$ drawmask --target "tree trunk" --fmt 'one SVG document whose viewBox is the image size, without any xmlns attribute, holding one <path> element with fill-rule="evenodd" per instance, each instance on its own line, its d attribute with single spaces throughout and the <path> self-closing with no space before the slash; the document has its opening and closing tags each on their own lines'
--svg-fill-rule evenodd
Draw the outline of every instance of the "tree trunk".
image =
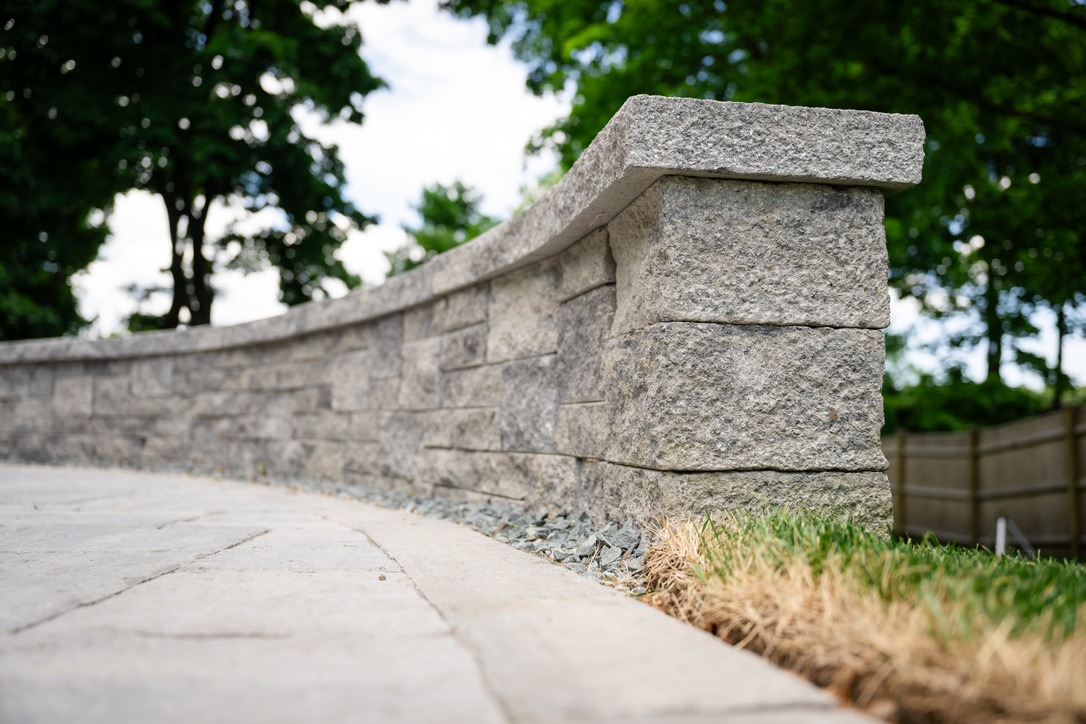
<svg viewBox="0 0 1086 724">
<path fill-rule="evenodd" d="M 204 253 L 204 223 L 206 207 L 198 214 L 192 206 L 193 209 L 189 216 L 190 234 L 193 255 L 192 274 L 193 296 L 190 300 L 191 322 L 192 326 L 210 324 L 213 293 L 209 278 L 210 274 L 210 264 Z"/>
<path fill-rule="evenodd" d="M 988 265 L 988 277 L 984 293 L 985 307 L 983 317 L 988 345 L 987 356 L 987 367 L 986 382 L 1001 382 L 1001 366 L 1003 346 L 1003 327 L 998 308 L 999 298 L 999 293 L 991 263 Z"/>
<path fill-rule="evenodd" d="M 1065 310 L 1065 305 L 1061 303 L 1057 311 L 1057 356 L 1055 366 L 1054 392 L 1053 396 L 1052 409 L 1058 409 L 1062 407 L 1062 399 L 1065 389 L 1067 380 L 1063 368 L 1063 347 L 1067 329 Z"/>
<path fill-rule="evenodd" d="M 167 209 L 171 246 L 171 258 L 170 271 L 173 285 L 171 306 L 164 319 L 164 327 L 169 328 L 176 328 L 180 322 L 180 311 L 188 306 L 187 293 L 187 279 L 183 269 L 184 243 L 181 238 L 181 214 L 177 207 L 176 198 L 166 195 L 162 195 Z"/>
<path fill-rule="evenodd" d="M 163 328 L 176 328 L 181 322 L 181 313 L 185 308 L 189 310 L 188 324 L 192 326 L 210 324 L 213 292 L 210 282 L 211 264 L 204 252 L 206 205 L 198 208 L 194 200 L 185 197 L 179 192 L 162 192 L 162 197 L 166 207 L 169 222 L 170 240 L 172 245 L 170 271 L 173 287 L 171 306 L 163 319 Z M 185 264 L 185 258 L 187 250 L 191 250 L 191 263 Z"/>
</svg>

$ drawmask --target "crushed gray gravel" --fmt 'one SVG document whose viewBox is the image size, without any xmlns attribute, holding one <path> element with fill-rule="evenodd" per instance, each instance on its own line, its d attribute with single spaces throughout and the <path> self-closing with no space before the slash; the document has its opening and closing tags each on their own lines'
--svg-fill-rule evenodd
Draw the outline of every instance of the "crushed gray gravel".
<svg viewBox="0 0 1086 724">
<path fill-rule="evenodd" d="M 493 498 L 478 502 L 455 501 L 432 497 L 418 497 L 399 491 L 373 489 L 355 485 L 325 483 L 317 486 L 323 492 L 459 523 L 521 550 L 542 556 L 574 572 L 631 594 L 640 595 L 648 591 L 640 575 L 644 565 L 644 555 L 652 537 L 630 522 L 619 523 L 613 521 L 597 524 L 585 513 L 553 512 L 544 507 L 533 510 L 515 502 Z"/>
</svg>

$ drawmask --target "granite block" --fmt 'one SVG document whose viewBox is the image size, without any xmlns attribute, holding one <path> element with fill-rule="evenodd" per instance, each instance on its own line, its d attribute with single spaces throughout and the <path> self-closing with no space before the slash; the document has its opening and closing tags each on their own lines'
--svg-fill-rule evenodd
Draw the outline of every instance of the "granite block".
<svg viewBox="0 0 1086 724">
<path fill-rule="evenodd" d="M 879 441 L 883 418 L 881 388 L 883 369 L 883 336 L 878 331 L 796 327 L 740 326 L 690 323 L 663 323 L 610 341 L 605 355 L 605 387 L 611 407 L 612 438 L 607 458 L 613 462 L 665 470 L 825 470 L 880 471 L 887 467 Z"/>
<path fill-rule="evenodd" d="M 557 360 L 555 354 L 506 363 L 502 369 L 503 391 L 499 419 L 502 449 L 508 451 L 546 453 L 555 451 L 555 431 L 559 401 L 557 366 Z"/>
</svg>

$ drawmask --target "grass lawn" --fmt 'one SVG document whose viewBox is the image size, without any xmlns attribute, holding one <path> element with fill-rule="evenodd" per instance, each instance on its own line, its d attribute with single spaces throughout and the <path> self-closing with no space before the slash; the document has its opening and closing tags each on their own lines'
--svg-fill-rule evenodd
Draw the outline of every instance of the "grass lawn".
<svg viewBox="0 0 1086 724">
<path fill-rule="evenodd" d="M 722 520 L 665 529 L 645 560 L 653 605 L 802 674 L 881 717 L 901 722 L 1086 721 L 1086 565 L 1053 559 L 997 558 L 987 551 L 881 537 L 856 526 L 778 511 L 761 518 L 739 515 Z"/>
</svg>

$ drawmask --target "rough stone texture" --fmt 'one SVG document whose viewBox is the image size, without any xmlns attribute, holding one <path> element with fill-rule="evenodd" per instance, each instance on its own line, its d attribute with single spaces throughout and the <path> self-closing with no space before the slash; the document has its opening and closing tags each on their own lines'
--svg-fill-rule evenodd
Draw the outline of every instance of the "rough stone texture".
<svg viewBox="0 0 1086 724">
<path fill-rule="evenodd" d="M 600 362 L 604 344 L 611 331 L 615 307 L 615 287 L 611 285 L 598 287 L 562 304 L 559 310 L 558 373 L 560 399 L 564 402 L 579 402 L 598 401 L 605 398 L 601 383 Z"/>
<path fill-rule="evenodd" d="M 580 458 L 591 459 L 604 459 L 607 454 L 611 431 L 609 420 L 609 406 L 602 401 L 592 403 L 581 403 L 563 404 L 559 407 L 556 425 L 556 452 Z"/>
<path fill-rule="evenodd" d="M 449 295 L 443 299 L 435 314 L 437 328 L 443 331 L 452 331 L 487 321 L 488 316 L 489 284 L 480 284 Z"/>
<path fill-rule="evenodd" d="M 598 519 L 621 520 L 629 519 L 649 524 L 665 515 L 675 521 L 731 511 L 758 513 L 776 507 L 815 512 L 824 516 L 841 519 L 847 518 L 875 532 L 885 533 L 892 520 L 891 493 L 886 475 L 879 472 L 805 472 L 753 471 L 698 473 L 659 471 L 587 460 L 582 466 L 580 484 L 590 513 Z"/>
<path fill-rule="evenodd" d="M 665 476 L 687 471 L 755 472 L 784 492 L 791 478 L 772 471 L 852 471 L 881 490 L 881 336 L 870 329 L 887 321 L 881 195 L 917 182 L 923 154 L 923 129 L 916 117 L 638 96 L 628 101 L 557 187 L 521 216 L 379 287 L 293 308 L 280 317 L 233 327 L 149 333 L 108 340 L 63 339 L 0 344 L 0 455 L 32 460 L 62 460 L 214 470 L 236 476 L 341 480 L 450 495 L 500 495 L 556 508 L 580 505 L 610 510 L 615 476 L 577 476 L 603 462 L 658 469 Z M 633 510 L 697 508 L 697 498 L 741 501 L 754 484 L 660 487 L 648 473 L 631 477 L 623 502 Z M 795 500 L 812 507 L 822 499 L 797 493 Z"/>
<path fill-rule="evenodd" d="M 574 499 L 576 487 L 576 464 L 573 458 L 563 456 L 502 452 L 483 452 L 473 453 L 460 450 L 426 449 L 420 457 L 419 480 L 439 486 L 445 486 L 521 500 L 531 505 L 547 504 L 567 507 Z"/>
<path fill-rule="evenodd" d="M 63 418 L 71 416 L 91 416 L 93 408 L 93 377 L 81 375 L 80 376 L 64 377 L 59 378 L 55 381 L 53 402 L 55 414 Z"/>
<path fill-rule="evenodd" d="M 560 276 L 558 292 L 560 301 L 564 301 L 583 294 L 602 285 L 615 283 L 616 265 L 608 243 L 608 229 L 604 227 L 595 231 L 557 257 Z"/>
<path fill-rule="evenodd" d="M 502 450 L 543 453 L 554 452 L 555 444 L 554 438 L 559 398 L 557 380 L 557 362 L 554 354 L 507 363 L 502 369 L 503 387 L 504 393 L 500 408 L 500 426 Z"/>
<path fill-rule="evenodd" d="M 456 330 L 444 335 L 441 341 L 441 353 L 440 368 L 446 370 L 478 366 L 485 363 L 486 359 L 488 328 L 486 324 L 482 323 Z"/>
<path fill-rule="evenodd" d="M 605 388 L 612 406 L 608 460 L 657 469 L 684 470 L 882 470 L 886 467 L 879 436 L 883 420 L 881 393 L 884 337 L 878 331 L 819 328 L 717 325 L 696 323 L 664 323 L 612 340 L 605 356 Z"/>
<path fill-rule="evenodd" d="M 447 371 L 442 374 L 442 397 L 445 407 L 464 407 L 495 406 L 501 404 L 503 396 L 502 387 L 502 370 L 500 365 L 489 365 L 484 367 Z"/>
<path fill-rule="evenodd" d="M 171 394 L 172 388 L 172 378 L 174 370 L 174 359 L 166 359 L 138 360 L 133 364 L 132 373 L 132 393 L 137 396 L 167 396 Z"/>
<path fill-rule="evenodd" d="M 416 477 L 417 463 L 420 454 L 425 427 L 423 423 L 423 414 L 398 412 L 382 414 L 381 424 L 382 430 L 379 461 L 381 474 L 389 477 L 411 479 Z"/>
<path fill-rule="evenodd" d="M 428 417 L 424 445 L 428 447 L 445 448 L 457 448 L 467 450 L 498 451 L 502 449 L 499 422 L 499 412 L 497 408 L 473 408 L 469 409 L 448 409 L 436 411 Z"/>
<path fill-rule="evenodd" d="M 619 270 L 617 277 L 620 311 L 614 322 L 616 334 L 664 321 L 699 321 L 736 324 L 761 324 L 880 328 L 889 325 L 888 266 L 883 220 L 883 199 L 879 190 L 792 184 L 771 184 L 668 177 L 660 180 L 610 224 L 610 239 Z"/>
<path fill-rule="evenodd" d="M 428 338 L 412 342 L 405 342 L 402 349 L 403 365 L 403 374 L 400 392 L 399 407 L 403 409 L 434 409 L 439 407 L 441 394 L 440 381 L 440 365 L 443 341 L 439 338 Z"/>
<path fill-rule="evenodd" d="M 487 360 L 492 363 L 553 353 L 558 347 L 558 289 L 558 275 L 554 264 L 547 262 L 494 280 L 491 285 L 492 300 L 487 349 Z"/>
<path fill-rule="evenodd" d="M 405 341 L 411 341 L 440 334 L 440 330 L 436 322 L 437 309 L 445 300 L 439 299 L 431 302 L 413 307 L 404 312 L 404 322 L 403 333 Z"/>
</svg>

